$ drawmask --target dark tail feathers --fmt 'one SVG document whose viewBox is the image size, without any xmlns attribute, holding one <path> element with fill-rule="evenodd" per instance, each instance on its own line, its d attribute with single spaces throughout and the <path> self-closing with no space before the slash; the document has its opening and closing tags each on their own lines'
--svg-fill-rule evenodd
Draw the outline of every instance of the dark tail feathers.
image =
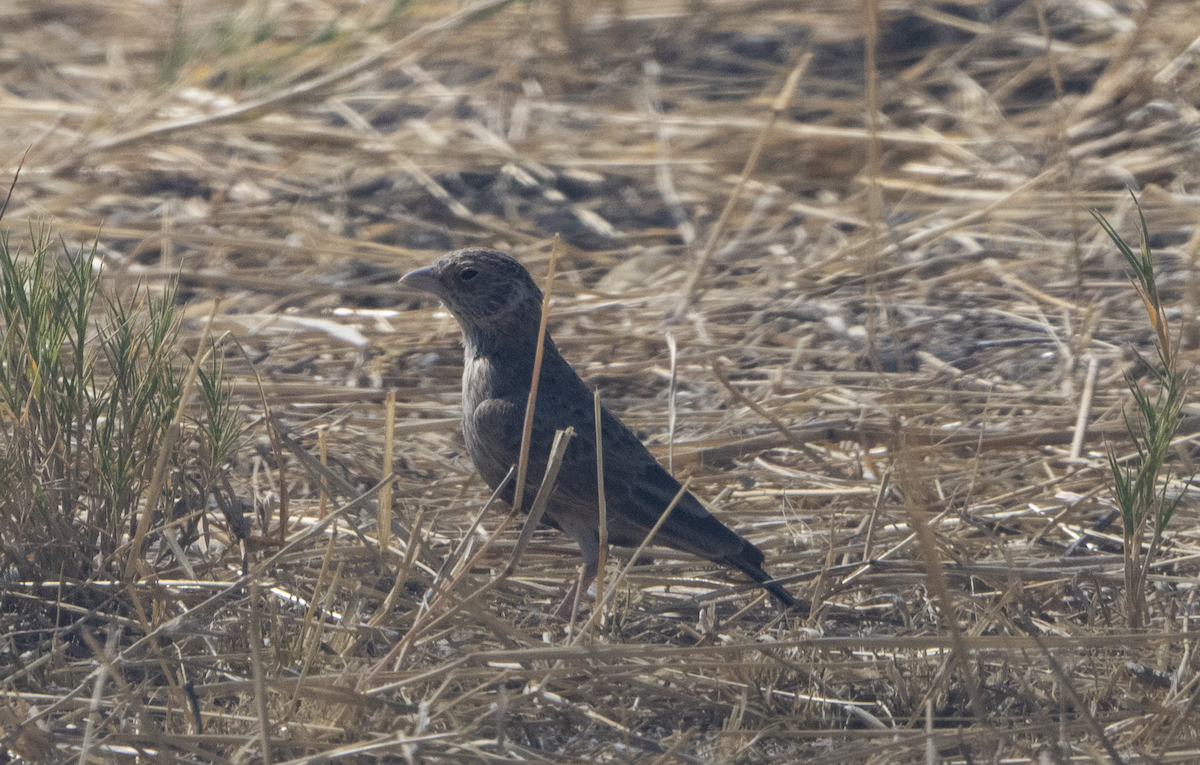
<svg viewBox="0 0 1200 765">
<path fill-rule="evenodd" d="M 794 610 L 807 615 L 810 609 L 809 604 L 797 600 L 779 584 L 773 581 L 772 577 L 760 566 L 747 560 L 726 560 L 727 565 L 742 571 L 761 585 L 783 606 L 788 610 Z"/>
</svg>

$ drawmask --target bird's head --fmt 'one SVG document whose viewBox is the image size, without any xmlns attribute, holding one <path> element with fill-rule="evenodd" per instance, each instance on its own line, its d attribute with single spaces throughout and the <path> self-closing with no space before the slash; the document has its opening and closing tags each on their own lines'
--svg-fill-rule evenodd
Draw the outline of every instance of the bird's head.
<svg viewBox="0 0 1200 765">
<path fill-rule="evenodd" d="M 495 330 L 504 331 L 522 330 L 529 326 L 536 332 L 541 310 L 542 293 L 527 270 L 515 259 L 499 251 L 477 248 L 469 248 L 448 253 L 431 266 L 412 271 L 402 277 L 399 283 L 434 294 L 441 299 L 463 327 L 468 336 Z"/>
</svg>

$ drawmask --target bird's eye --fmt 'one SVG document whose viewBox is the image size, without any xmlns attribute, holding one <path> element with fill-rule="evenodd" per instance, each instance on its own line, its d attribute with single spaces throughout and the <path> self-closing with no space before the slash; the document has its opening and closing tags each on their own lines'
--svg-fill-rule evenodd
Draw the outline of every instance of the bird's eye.
<svg viewBox="0 0 1200 765">
<path fill-rule="evenodd" d="M 463 281 L 469 281 L 473 279 L 478 275 L 478 271 L 473 268 L 464 268 L 459 274 L 459 278 Z"/>
</svg>

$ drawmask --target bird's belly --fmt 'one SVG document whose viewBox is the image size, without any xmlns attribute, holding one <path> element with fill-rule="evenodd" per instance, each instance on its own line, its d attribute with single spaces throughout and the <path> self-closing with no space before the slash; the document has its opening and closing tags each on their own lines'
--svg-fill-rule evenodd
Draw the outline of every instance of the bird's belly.
<svg viewBox="0 0 1200 765">
<path fill-rule="evenodd" d="M 511 464 L 504 464 L 493 456 L 490 452 L 481 446 L 481 440 L 466 434 L 467 452 L 474 466 L 489 487 L 494 490 L 503 480 L 512 466 Z M 468 428 L 467 420 L 464 420 L 464 431 Z M 507 494 L 511 496 L 511 487 Z"/>
<path fill-rule="evenodd" d="M 549 524 L 565 531 L 577 527 L 590 528 L 594 535 L 599 527 L 599 517 L 598 506 L 594 504 L 583 506 L 573 503 L 565 503 L 551 498 L 544 517 Z M 644 539 L 648 530 L 628 521 L 619 507 L 609 504 L 606 509 L 608 539 L 611 544 L 622 546 L 638 546 Z"/>
</svg>

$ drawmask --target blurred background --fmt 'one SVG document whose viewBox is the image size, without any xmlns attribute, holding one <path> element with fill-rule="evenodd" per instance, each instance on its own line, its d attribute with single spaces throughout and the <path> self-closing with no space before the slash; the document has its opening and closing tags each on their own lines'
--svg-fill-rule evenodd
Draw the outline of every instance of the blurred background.
<svg viewBox="0 0 1200 765">
<path fill-rule="evenodd" d="M 49 230 L 56 258 L 97 247 L 96 267 L 110 295 L 177 282 L 182 349 L 216 349 L 244 427 L 225 485 L 265 526 L 316 522 L 321 484 L 271 438 L 271 421 L 360 492 L 395 471 L 393 557 L 371 558 L 375 515 L 343 521 L 365 536 L 320 537 L 274 570 L 266 680 L 250 681 L 244 592 L 162 652 L 187 666 L 207 734 L 191 724 L 182 680 L 151 660 L 104 689 L 104 757 L 133 761 L 150 746 L 165 761 L 267 761 L 251 735 L 266 725 L 253 700 L 268 689 L 274 761 L 342 751 L 363 761 L 762 762 L 926 762 L 928 741 L 946 762 L 1098 762 L 1103 744 L 1188 761 L 1191 644 L 1171 637 L 1194 605 L 1182 581 L 1195 575 L 1195 508 L 1180 506 L 1146 617 L 1155 628 L 1143 643 L 1094 642 L 1125 625 L 1121 534 L 1112 531 L 1106 438 L 1130 453 L 1121 412 L 1155 337 L 1120 254 L 1089 212 L 1096 208 L 1136 244 L 1138 198 L 1185 369 L 1196 345 L 1200 12 L 1191 0 L 802 1 L 752 0 L 365 1 L 9 0 L 0 4 L 0 166 L 15 183 L 3 221 L 14 250 Z M 765 549 L 771 571 L 827 609 L 813 621 L 785 620 L 728 574 L 668 551 L 635 573 L 592 637 L 624 648 L 604 659 L 522 654 L 578 635 L 547 615 L 579 561 L 562 535 L 539 534 L 520 571 L 489 601 L 429 627 L 437 567 L 464 538 L 487 493 L 465 456 L 458 428 L 461 357 L 456 323 L 429 298 L 395 286 L 399 275 L 466 245 L 506 249 L 544 278 L 554 235 L 561 236 L 551 328 L 564 354 L 636 432 L 730 524 Z M 18 581 L 58 581 L 53 559 L 37 560 L 37 573 L 9 576 L 7 677 L 9 752 L 55 762 L 79 756 L 85 707 L 104 641 L 60 634 L 55 595 Z M 99 585 L 118 570 L 86 550 L 76 556 L 80 625 L 124 624 L 123 647 L 199 603 L 196 591 L 165 584 L 153 613 Z M 969 637 L 1022 636 L 1023 644 L 976 643 L 966 666 L 949 661 L 954 630 L 926 579 L 908 512 L 928 517 Z M 238 577 L 237 535 L 220 522 L 188 551 L 208 581 Z M 487 582 L 518 533 L 511 527 L 461 581 Z M 1185 415 L 1175 458 L 1186 477 L 1198 421 Z M 393 463 L 385 468 L 383 403 L 396 395 Z M 362 673 L 404 639 L 404 650 L 366 692 Z M 162 580 L 184 577 L 168 554 L 152 562 Z M 722 647 L 732 653 L 657 654 L 657 647 Z M 1030 638 L 1061 639 L 1056 667 Z M 321 599 L 327 623 L 314 632 L 305 605 Z M 17 669 L 44 655 L 56 656 L 41 676 Z M 929 736 L 895 738 L 923 722 L 929 701 Z M 216 343 L 201 346 L 210 313 Z"/>
</svg>

